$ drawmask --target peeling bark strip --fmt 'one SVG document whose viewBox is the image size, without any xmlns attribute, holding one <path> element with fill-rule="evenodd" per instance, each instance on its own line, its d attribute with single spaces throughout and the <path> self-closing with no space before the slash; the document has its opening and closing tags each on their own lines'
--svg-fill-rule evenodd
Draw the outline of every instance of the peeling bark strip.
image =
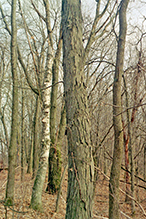
<svg viewBox="0 0 146 219">
<path fill-rule="evenodd" d="M 68 191 L 67 200 L 66 219 L 72 219 L 77 218 L 84 219 L 88 219 L 92 218 L 93 192 L 94 168 L 92 155 L 92 151 L 90 139 L 90 124 L 88 107 L 87 98 L 87 93 L 84 78 L 84 66 L 83 55 L 84 51 L 82 41 L 82 23 L 81 4 L 81 0 L 63 0 L 62 5 L 63 31 L 63 55 L 64 77 L 65 101 L 66 111 L 67 125 L 68 147 Z"/>
<path fill-rule="evenodd" d="M 114 148 L 113 161 L 111 171 L 109 189 L 109 218 L 112 219 L 118 219 L 120 218 L 119 213 L 119 186 L 120 174 L 121 164 L 123 149 L 123 133 L 122 129 L 121 104 L 121 88 L 122 78 L 123 68 L 124 58 L 125 42 L 127 26 L 126 17 L 126 11 L 128 6 L 129 0 L 122 0 L 120 4 L 119 15 L 119 24 L 120 28 L 119 33 L 119 38 L 117 52 L 116 66 L 115 73 L 113 91 L 113 115 L 114 133 L 115 137 Z"/>
</svg>

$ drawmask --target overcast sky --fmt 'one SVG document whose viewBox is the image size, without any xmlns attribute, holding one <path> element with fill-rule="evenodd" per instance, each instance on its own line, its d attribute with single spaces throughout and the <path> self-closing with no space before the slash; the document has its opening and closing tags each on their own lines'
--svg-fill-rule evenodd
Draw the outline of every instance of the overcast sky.
<svg viewBox="0 0 146 219">
<path fill-rule="evenodd" d="M 141 1 L 139 0 L 130 0 L 127 17 L 128 21 L 129 19 L 132 24 L 141 23 L 143 19 L 143 16 L 146 16 L 146 0 Z M 82 0 L 83 9 L 87 12 L 85 13 L 89 13 L 89 14 L 94 16 L 95 15 L 96 1 L 94 0 Z M 120 1 L 121 0 L 117 1 L 120 2 Z M 105 2 L 107 2 L 106 0 Z"/>
</svg>

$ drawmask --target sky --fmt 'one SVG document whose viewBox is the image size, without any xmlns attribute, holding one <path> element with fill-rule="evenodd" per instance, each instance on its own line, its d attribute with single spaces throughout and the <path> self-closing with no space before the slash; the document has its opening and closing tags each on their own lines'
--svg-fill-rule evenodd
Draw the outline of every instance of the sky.
<svg viewBox="0 0 146 219">
<path fill-rule="evenodd" d="M 132 24 L 141 23 L 144 15 L 146 18 L 146 0 L 130 0 L 128 10 L 127 18 Z M 96 2 L 95 0 L 82 0 L 82 7 L 86 12 L 87 13 L 88 13 L 94 17 L 95 14 Z M 117 1 L 120 2 L 120 0 Z M 107 2 L 106 0 L 105 3 Z"/>
</svg>

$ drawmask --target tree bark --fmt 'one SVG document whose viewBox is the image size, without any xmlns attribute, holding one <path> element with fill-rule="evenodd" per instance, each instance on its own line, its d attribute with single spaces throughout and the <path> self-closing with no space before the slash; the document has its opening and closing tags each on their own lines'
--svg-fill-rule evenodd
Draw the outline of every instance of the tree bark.
<svg viewBox="0 0 146 219">
<path fill-rule="evenodd" d="M 24 92 L 22 89 L 22 108 L 21 121 L 22 119 L 21 124 L 21 181 L 25 180 L 24 179 L 24 175 L 25 161 L 25 157 L 24 142 L 24 135 L 25 127 L 24 123 L 25 115 L 24 100 Z"/>
<path fill-rule="evenodd" d="M 146 143 L 144 146 L 144 180 L 146 180 Z"/>
<path fill-rule="evenodd" d="M 128 110 L 129 106 L 128 94 L 127 89 L 126 81 L 124 75 L 123 76 L 124 88 L 126 100 L 127 116 L 128 132 L 126 136 L 126 134 L 125 125 L 123 120 L 123 134 L 124 140 L 125 156 L 125 169 L 127 170 L 125 174 L 126 176 L 126 191 L 125 202 L 127 202 L 131 201 L 130 196 L 129 198 L 130 190 L 130 176 L 128 172 L 129 170 L 129 147 L 128 147 L 130 136 L 131 131 L 129 130 L 131 130 L 130 117 L 130 110 Z"/>
<path fill-rule="evenodd" d="M 33 141 L 34 135 L 32 120 L 34 119 L 32 119 L 33 117 L 31 113 L 29 113 L 29 110 L 27 105 L 27 109 L 29 118 L 29 132 L 30 130 L 29 135 L 29 140 L 28 155 L 28 164 L 27 173 L 28 173 L 32 174 L 33 166 L 33 145 L 34 139 Z M 33 111 L 32 106 L 32 102 L 31 100 L 31 104 L 30 106 L 31 112 Z"/>
<path fill-rule="evenodd" d="M 46 13 L 46 23 L 48 34 L 48 47 L 46 64 L 46 68 L 43 85 L 43 88 L 41 92 L 42 106 L 42 134 L 41 149 L 41 153 L 39 162 L 39 166 L 36 177 L 34 183 L 33 189 L 32 191 L 31 204 L 30 206 L 34 209 L 41 211 L 43 210 L 42 207 L 42 193 L 47 170 L 49 153 L 50 147 L 50 99 L 51 93 L 50 88 L 47 88 L 51 85 L 52 79 L 52 70 L 54 55 L 52 40 L 51 27 L 50 23 L 50 19 L 49 12 L 50 14 L 49 5 L 49 1 L 47 0 L 42 1 L 44 2 Z"/>
<path fill-rule="evenodd" d="M 82 31 L 82 23 L 83 25 L 81 10 L 81 0 L 63 0 L 62 3 L 63 32 L 63 57 L 64 77 L 65 99 L 67 126 L 68 148 L 68 187 L 67 198 L 66 219 L 72 219 L 77 218 L 84 219 L 88 219 L 92 218 L 93 192 L 94 168 L 91 143 L 90 138 L 90 125 L 89 112 L 87 98 L 87 93 L 84 76 L 84 63 L 83 54 Z"/>
<path fill-rule="evenodd" d="M 49 123 L 50 117 L 50 89 L 47 89 L 48 85 L 49 87 L 51 82 L 52 70 L 51 72 L 53 61 L 52 50 L 48 51 L 48 57 L 46 73 L 44 83 L 44 89 L 42 93 L 42 101 L 43 105 L 42 112 L 43 116 L 42 121 L 42 137 L 41 148 L 41 152 L 38 169 L 34 184 L 32 192 L 31 205 L 32 208 L 37 210 L 42 211 L 42 194 L 44 182 L 45 180 L 48 163 L 49 152 L 50 148 L 50 131 L 49 133 L 50 127 Z"/>
<path fill-rule="evenodd" d="M 118 219 L 120 218 L 119 211 L 119 185 L 120 175 L 121 163 L 123 151 L 123 133 L 121 111 L 122 113 L 121 106 L 121 88 L 123 69 L 124 58 L 125 42 L 127 26 L 126 17 L 126 12 L 129 0 L 122 0 L 120 4 L 119 15 L 119 27 L 120 25 L 117 53 L 116 65 L 114 81 L 113 92 L 113 114 L 114 134 L 115 138 L 114 143 L 114 148 L 113 161 L 111 169 L 109 188 L 109 218 L 112 219 Z"/>
<path fill-rule="evenodd" d="M 33 134 L 32 132 L 29 142 L 28 157 L 28 164 L 27 173 L 32 174 L 32 168 L 33 170 L 32 166 L 33 168 L 32 162 L 33 164 Z"/>
<path fill-rule="evenodd" d="M 50 132 L 51 144 L 49 158 L 49 165 L 48 180 L 48 184 L 46 190 L 53 194 L 57 192 L 59 188 L 61 177 L 61 155 L 60 148 L 58 148 L 57 140 L 56 125 L 57 105 L 58 83 L 57 85 L 56 83 L 58 82 L 59 68 L 59 64 L 61 55 L 62 45 L 62 30 L 60 30 L 60 36 L 59 41 L 57 46 L 57 50 L 55 56 L 53 64 L 52 73 L 52 83 L 51 98 L 50 117 Z"/>
<path fill-rule="evenodd" d="M 14 202 L 14 191 L 15 175 L 16 155 L 17 136 L 18 120 L 18 91 L 17 72 L 17 41 L 16 43 L 17 39 L 16 18 L 16 0 L 12 0 L 11 22 L 11 28 L 12 32 L 11 37 L 11 67 L 13 83 L 12 110 L 12 114 L 11 133 L 10 144 L 8 152 L 8 178 L 6 192 L 6 202 L 8 205 L 12 205 Z"/>
<path fill-rule="evenodd" d="M 141 52 L 139 52 L 139 60 L 137 66 L 137 70 L 134 80 L 134 89 L 135 87 L 134 94 L 134 104 L 131 115 L 131 125 L 130 123 L 129 128 L 130 132 L 129 130 L 130 135 L 129 146 L 130 161 L 131 171 L 131 195 L 134 199 L 135 197 L 135 163 L 134 158 L 135 148 L 133 140 L 132 142 L 132 137 L 133 133 L 131 132 L 134 132 L 134 125 L 135 117 L 137 110 L 137 108 L 135 106 L 137 105 L 138 89 L 138 83 L 139 75 L 141 71 L 141 68 L 139 68 L 141 61 Z M 131 209 L 133 217 L 134 217 L 135 213 L 135 202 L 133 198 L 131 201 Z M 141 103 L 141 100 L 140 101 Z"/>
<path fill-rule="evenodd" d="M 59 128 L 59 132 L 57 136 L 56 135 L 56 140 L 52 149 L 52 151 L 50 148 L 49 166 L 48 183 L 47 187 L 47 191 L 48 191 L 53 194 L 54 193 L 56 193 L 59 189 L 61 181 L 61 171 L 62 163 L 61 154 L 61 150 L 62 140 L 65 134 L 66 120 L 66 113 L 65 106 L 64 106 L 61 114 L 61 118 Z"/>
<path fill-rule="evenodd" d="M 9 140 L 7 127 L 6 124 L 4 114 L 4 110 L 2 113 L 2 104 L 1 106 L 2 98 L 2 89 L 3 91 L 2 87 L 5 73 L 6 73 L 5 64 L 5 57 L 4 50 L 2 50 L 1 58 L 0 63 L 0 78 L 1 76 L 0 81 L 0 118 L 2 123 L 5 136 L 6 143 L 7 149 L 9 145 Z"/>
<path fill-rule="evenodd" d="M 34 116 L 33 127 L 33 174 L 32 178 L 35 178 L 36 177 L 37 169 L 38 171 L 39 159 L 39 155 L 38 150 L 40 141 L 39 143 L 39 124 L 40 108 L 40 100 L 38 96 L 36 96 L 36 103 Z"/>
</svg>

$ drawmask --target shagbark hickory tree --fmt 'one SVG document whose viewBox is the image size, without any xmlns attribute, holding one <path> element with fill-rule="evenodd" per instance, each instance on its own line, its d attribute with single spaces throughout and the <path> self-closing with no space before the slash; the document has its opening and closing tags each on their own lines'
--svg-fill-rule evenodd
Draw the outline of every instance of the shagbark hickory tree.
<svg viewBox="0 0 146 219">
<path fill-rule="evenodd" d="M 90 139 L 90 123 L 88 106 L 87 97 L 87 91 L 85 83 L 84 70 L 84 50 L 82 40 L 82 27 L 83 23 L 81 9 L 81 4 L 80 0 L 63 0 L 62 4 L 63 34 L 63 56 L 64 78 L 65 100 L 66 111 L 67 125 L 68 147 L 68 189 L 67 198 L 66 219 L 70 219 L 77 218 L 87 219 L 92 218 L 93 192 L 94 168 L 92 153 L 92 149 Z"/>
<path fill-rule="evenodd" d="M 105 21 L 100 23 L 107 11 L 110 1 L 108 0 L 104 8 L 101 8 L 101 1 L 96 1 L 96 10 L 95 17 L 86 41 L 87 43 L 83 45 L 83 36 L 82 32 L 83 22 L 81 8 L 81 0 L 62 0 L 62 15 L 63 37 L 63 56 L 64 78 L 64 89 L 67 125 L 68 147 L 68 189 L 67 202 L 66 217 L 67 219 L 76 218 L 92 218 L 93 192 L 94 168 L 90 135 L 91 128 L 90 125 L 90 120 L 87 96 L 87 87 L 85 77 L 84 68 L 93 43 L 105 34 L 107 28 L 110 24 L 112 20 L 112 14 L 117 3 L 115 2 Z"/>
</svg>

